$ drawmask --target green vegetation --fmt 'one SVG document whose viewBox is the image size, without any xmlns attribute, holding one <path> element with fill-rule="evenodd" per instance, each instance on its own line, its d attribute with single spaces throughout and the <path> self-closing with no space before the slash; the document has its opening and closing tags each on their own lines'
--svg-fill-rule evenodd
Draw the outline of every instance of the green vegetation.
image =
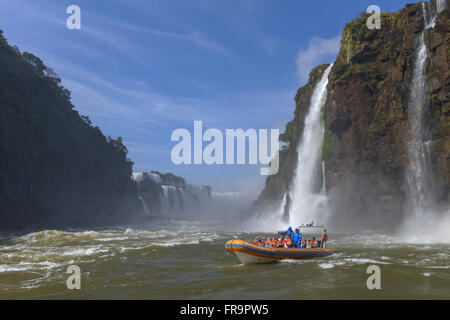
<svg viewBox="0 0 450 320">
<path fill-rule="evenodd" d="M 0 226 L 22 228 L 38 225 L 89 225 L 114 223 L 126 219 L 119 214 L 126 212 L 127 220 L 139 205 L 135 185 L 131 179 L 132 163 L 127 157 L 128 151 L 120 137 L 116 139 L 104 136 L 98 127 L 94 127 L 88 117 L 79 115 L 70 101 L 70 91 L 60 86 L 60 78 L 37 57 L 27 52 L 21 54 L 17 47 L 9 46 L 0 29 Z"/>
<path fill-rule="evenodd" d="M 295 138 L 295 131 L 296 125 L 294 120 L 291 121 L 286 124 L 286 125 L 284 133 L 280 134 L 279 139 L 281 141 L 290 144 Z"/>
<path fill-rule="evenodd" d="M 363 12 L 362 17 L 349 23 L 344 27 L 343 34 L 344 34 L 353 41 L 360 41 L 364 40 L 369 39 L 374 35 L 378 33 L 378 29 L 369 29 L 367 26 L 367 20 L 370 15 Z"/>
<path fill-rule="evenodd" d="M 321 160 L 324 161 L 328 156 L 330 152 L 330 148 L 331 142 L 332 132 L 328 130 L 325 129 L 324 134 L 323 142 L 321 152 Z"/>
<path fill-rule="evenodd" d="M 350 64 L 342 62 L 338 62 L 335 69 L 335 82 L 337 85 L 344 82 L 349 79 L 351 79 L 356 76 L 361 78 L 364 80 L 373 80 L 377 78 L 377 74 L 376 67 L 374 63 L 360 64 Z"/>
<path fill-rule="evenodd" d="M 330 131 L 326 129 L 326 108 L 325 106 L 322 110 L 321 117 L 321 122 L 325 129 L 324 130 L 324 134 L 321 152 L 321 160 L 323 161 L 326 159 L 330 152 L 331 137 L 333 133 Z"/>
<path fill-rule="evenodd" d="M 384 12 L 386 13 L 381 13 L 382 27 L 387 25 L 388 24 L 389 24 L 394 27 L 399 28 L 403 25 L 408 23 L 408 18 L 404 17 L 401 17 L 399 13 L 388 13 Z"/>
<path fill-rule="evenodd" d="M 323 71 L 327 68 L 328 65 L 320 65 L 315 67 L 310 71 L 309 75 L 309 79 L 316 78 L 320 75 L 322 75 Z"/>
</svg>

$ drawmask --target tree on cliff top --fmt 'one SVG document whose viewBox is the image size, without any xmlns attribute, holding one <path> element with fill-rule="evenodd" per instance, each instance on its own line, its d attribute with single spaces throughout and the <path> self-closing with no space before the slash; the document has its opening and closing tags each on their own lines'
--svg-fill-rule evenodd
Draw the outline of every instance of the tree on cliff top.
<svg viewBox="0 0 450 320">
<path fill-rule="evenodd" d="M 116 139 L 104 136 L 98 127 L 94 127 L 88 117 L 79 115 L 70 101 L 70 91 L 60 85 L 61 79 L 37 57 L 27 52 L 20 53 L 17 47 L 10 46 L 0 30 L 0 221 L 1 227 L 13 227 L 17 228 L 48 224 L 69 225 L 101 225 L 128 220 L 123 213 L 136 209 L 137 192 L 135 183 L 130 179 L 133 164 L 127 157 L 128 151 L 120 137 Z"/>
</svg>

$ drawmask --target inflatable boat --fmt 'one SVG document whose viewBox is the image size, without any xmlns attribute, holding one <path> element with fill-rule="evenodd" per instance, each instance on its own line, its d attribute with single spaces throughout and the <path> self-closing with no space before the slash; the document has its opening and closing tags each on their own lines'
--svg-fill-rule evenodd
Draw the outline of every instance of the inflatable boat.
<svg viewBox="0 0 450 320">
<path fill-rule="evenodd" d="M 287 259 L 307 259 L 324 257 L 333 254 L 332 250 L 325 248 L 316 248 L 312 249 L 308 248 L 274 248 L 258 246 L 241 240 L 231 240 L 225 243 L 225 250 L 233 255 L 243 264 L 274 262 Z"/>
</svg>

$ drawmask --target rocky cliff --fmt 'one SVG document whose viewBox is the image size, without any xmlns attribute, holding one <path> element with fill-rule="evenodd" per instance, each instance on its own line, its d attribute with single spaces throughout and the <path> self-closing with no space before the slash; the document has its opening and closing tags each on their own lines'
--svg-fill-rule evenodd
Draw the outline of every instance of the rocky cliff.
<svg viewBox="0 0 450 320">
<path fill-rule="evenodd" d="M 410 132 L 408 128 L 408 100 L 418 36 L 424 29 L 422 4 L 409 4 L 397 13 L 382 13 L 380 30 L 371 30 L 366 27 L 367 15 L 347 24 L 342 33 L 341 47 L 329 77 L 327 100 L 323 112 L 325 131 L 321 157 L 325 163 L 325 171 L 331 216 L 337 226 L 344 224 L 349 227 L 371 227 L 395 226 L 403 220 L 405 196 L 405 171 L 409 161 L 407 148 Z M 428 52 L 426 67 L 428 86 L 428 104 L 424 113 L 424 128 L 429 133 L 430 159 L 436 198 L 443 206 L 448 206 L 450 198 L 450 166 L 449 59 L 450 1 L 447 0 L 447 9 L 437 15 L 434 28 L 425 31 L 425 39 Z M 312 71 L 308 84 L 297 91 L 295 117 L 287 126 L 281 140 L 289 142 L 289 146 L 281 152 L 280 173 L 268 178 L 264 189 L 256 205 L 280 200 L 291 184 L 296 161 L 298 143 L 311 90 L 325 66 L 320 66 Z M 433 1 L 432 6 L 434 11 L 437 4 Z"/>
<path fill-rule="evenodd" d="M 41 227 L 106 225 L 132 221 L 141 215 L 142 207 L 137 195 L 136 185 L 131 179 L 132 162 L 127 159 L 127 150 L 120 138 L 114 139 L 105 137 L 98 127 L 93 126 L 88 118 L 79 115 L 70 101 L 70 91 L 60 86 L 60 80 L 54 72 L 43 64 L 40 59 L 27 52 L 21 53 L 17 47 L 9 46 L 0 29 L 0 228 L 15 228 L 19 229 Z"/>
</svg>

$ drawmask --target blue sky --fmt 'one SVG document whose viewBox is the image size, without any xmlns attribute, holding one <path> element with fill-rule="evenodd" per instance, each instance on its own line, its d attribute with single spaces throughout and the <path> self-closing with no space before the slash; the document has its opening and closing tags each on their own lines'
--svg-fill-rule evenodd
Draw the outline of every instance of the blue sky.
<svg viewBox="0 0 450 320">
<path fill-rule="evenodd" d="M 170 152 L 175 143 L 170 141 L 171 132 L 177 128 L 193 129 L 193 120 L 202 120 L 205 128 L 231 129 L 238 128 L 283 128 L 287 121 L 291 120 L 295 106 L 293 100 L 296 90 L 304 83 L 311 68 L 319 64 L 332 62 L 338 51 L 340 34 L 345 24 L 354 19 L 370 5 L 377 4 L 384 11 L 396 11 L 404 7 L 407 1 L 387 0 L 378 1 L 330 0 L 305 1 L 301 0 L 225 0 L 106 0 L 84 1 L 0 0 L 0 28 L 10 43 L 38 56 L 63 79 L 63 85 L 72 92 L 72 101 L 81 114 L 88 115 L 105 135 L 122 136 L 127 146 L 136 171 L 158 170 L 184 176 L 189 182 L 209 184 L 221 191 L 260 189 L 265 179 L 259 175 L 259 166 L 251 165 L 173 165 L 170 159 Z M 81 7 L 81 30 L 66 29 L 66 8 L 73 3 Z"/>
</svg>

